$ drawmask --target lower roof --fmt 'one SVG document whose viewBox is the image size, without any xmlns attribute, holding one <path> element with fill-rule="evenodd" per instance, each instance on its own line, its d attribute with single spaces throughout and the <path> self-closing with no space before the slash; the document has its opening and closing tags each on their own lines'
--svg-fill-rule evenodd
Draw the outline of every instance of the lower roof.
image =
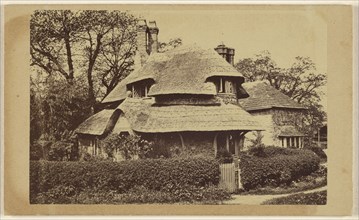
<svg viewBox="0 0 359 220">
<path fill-rule="evenodd" d="M 305 107 L 293 100 L 289 97 L 265 82 L 261 81 L 252 82 L 244 83 L 242 85 L 249 95 L 249 98 L 239 99 L 239 103 L 246 111 L 265 110 L 263 109 L 280 108 L 295 109 L 302 110 L 306 109 Z"/>
<path fill-rule="evenodd" d="M 244 111 L 241 107 L 234 105 L 221 103 L 221 105 L 206 106 L 192 105 L 159 106 L 155 106 L 152 99 L 145 100 L 141 99 L 127 98 L 124 102 L 119 105 L 118 109 L 120 109 L 128 120 L 132 129 L 138 132 L 151 133 L 179 132 L 184 131 L 215 131 L 238 130 L 264 130 L 255 117 L 251 116 L 248 112 Z"/>
<path fill-rule="evenodd" d="M 115 109 L 105 109 L 93 115 L 87 119 L 82 123 L 81 123 L 75 131 L 75 133 L 79 134 L 100 135 L 104 134 L 108 125 L 110 122 L 111 118 L 115 111 Z"/>
</svg>

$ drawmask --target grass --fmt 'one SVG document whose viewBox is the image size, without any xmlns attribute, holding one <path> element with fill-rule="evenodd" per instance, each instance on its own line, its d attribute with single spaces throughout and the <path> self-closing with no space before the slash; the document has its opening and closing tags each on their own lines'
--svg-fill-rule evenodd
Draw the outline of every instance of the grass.
<svg viewBox="0 0 359 220">
<path fill-rule="evenodd" d="M 325 205 L 327 201 L 327 192 L 326 190 L 318 192 L 304 194 L 302 193 L 292 195 L 280 198 L 272 199 L 261 204 L 264 205 Z"/>
<path fill-rule="evenodd" d="M 322 181 L 306 185 L 304 183 L 300 183 L 301 186 L 294 186 L 274 187 L 270 187 L 270 186 L 242 192 L 241 192 L 237 194 L 244 195 L 272 195 L 287 194 L 299 192 L 318 188 L 322 187 L 327 185 L 327 181 L 321 180 Z"/>
</svg>

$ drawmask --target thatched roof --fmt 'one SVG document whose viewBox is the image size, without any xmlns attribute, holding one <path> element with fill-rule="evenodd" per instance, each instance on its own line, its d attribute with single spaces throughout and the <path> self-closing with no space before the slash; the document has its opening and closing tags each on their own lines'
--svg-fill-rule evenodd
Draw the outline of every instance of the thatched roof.
<svg viewBox="0 0 359 220">
<path fill-rule="evenodd" d="M 150 96 L 173 94 L 183 94 L 216 95 L 216 89 L 214 84 L 206 81 L 209 77 L 218 76 L 229 76 L 243 78 L 243 77 L 233 66 L 228 63 L 212 49 L 203 49 L 194 45 L 190 46 L 182 46 L 164 53 L 156 53 L 150 55 L 144 66 L 141 68 L 131 73 L 126 79 L 126 84 L 129 84 L 146 79 L 151 79 L 155 81 L 148 94 Z M 124 94 L 126 89 L 123 83 L 117 86 L 103 101 L 103 103 L 115 100 L 120 100 L 125 98 Z"/>
<path fill-rule="evenodd" d="M 123 100 L 127 97 L 126 92 L 127 94 L 127 90 L 126 86 L 127 82 L 127 76 L 126 78 L 119 82 L 117 86 L 102 100 L 102 103 L 108 103 Z"/>
<path fill-rule="evenodd" d="M 306 108 L 293 100 L 292 99 L 273 87 L 262 81 L 255 82 L 242 83 L 243 88 L 248 92 L 249 98 L 239 99 L 239 104 L 247 111 L 259 110 L 275 108 L 275 107 L 279 108 L 300 109 L 306 109 Z"/>
<path fill-rule="evenodd" d="M 127 119 L 125 118 L 123 114 L 118 118 L 118 120 L 115 125 L 113 129 L 112 133 L 117 134 L 121 133 L 122 132 L 131 132 L 131 126 Z"/>
<path fill-rule="evenodd" d="M 115 116 L 115 109 L 105 109 L 93 115 L 86 120 L 81 124 L 78 127 L 75 131 L 75 133 L 80 134 L 98 135 L 102 135 L 107 131 L 111 129 L 109 126 L 111 125 L 111 120 L 113 120 L 117 121 L 117 119 Z"/>
<path fill-rule="evenodd" d="M 289 126 L 281 126 L 280 128 L 280 132 L 278 136 L 281 137 L 298 137 L 305 136 L 304 134 L 300 132 L 293 126 L 287 125 Z"/>
<path fill-rule="evenodd" d="M 118 108 L 123 111 L 130 124 L 132 129 L 138 132 L 151 133 L 177 132 L 188 131 L 216 131 L 239 130 L 263 130 L 261 126 L 255 118 L 238 106 L 230 104 L 224 104 L 212 106 L 187 105 L 165 106 L 159 106 L 153 105 L 154 101 L 151 99 L 144 100 L 140 99 L 127 98 Z"/>
</svg>

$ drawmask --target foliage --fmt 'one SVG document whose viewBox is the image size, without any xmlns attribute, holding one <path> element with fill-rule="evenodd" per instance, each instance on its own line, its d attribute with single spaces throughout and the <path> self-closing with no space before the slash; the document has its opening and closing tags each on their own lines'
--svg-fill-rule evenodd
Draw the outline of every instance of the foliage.
<svg viewBox="0 0 359 220">
<path fill-rule="evenodd" d="M 258 157 L 265 157 L 267 156 L 265 152 L 264 151 L 265 147 L 263 146 L 259 146 L 257 147 L 253 147 L 249 148 L 248 153 L 250 155 L 252 155 Z"/>
<path fill-rule="evenodd" d="M 30 144 L 30 160 L 38 160 L 63 161 L 73 161 L 79 159 L 78 144 L 74 137 L 72 132 L 64 132 L 60 139 L 60 140 L 51 139 L 49 140 L 45 140 L 42 138 Z"/>
<path fill-rule="evenodd" d="M 223 148 L 219 148 L 217 152 L 216 158 L 218 159 L 219 163 L 232 163 L 233 161 L 233 157 L 232 155 L 227 149 Z"/>
<path fill-rule="evenodd" d="M 323 191 L 310 193 L 301 193 L 279 198 L 269 200 L 263 203 L 263 205 L 326 205 L 327 201 L 327 192 L 328 191 L 324 190 Z"/>
<path fill-rule="evenodd" d="M 30 161 L 30 194 L 33 199 L 40 193 L 45 193 L 58 187 L 72 187 L 77 194 L 85 189 L 96 190 L 101 189 L 106 191 L 113 190 L 119 193 L 125 193 L 135 187 L 144 187 L 150 190 L 160 190 L 166 192 L 174 192 L 177 190 L 186 189 L 190 186 L 199 188 L 211 185 L 217 185 L 219 181 L 219 166 L 217 161 L 213 158 L 195 157 L 191 158 L 159 159 L 134 160 L 119 162 L 94 161 L 90 162 L 68 162 Z"/>
<path fill-rule="evenodd" d="M 262 80 L 267 81 L 270 85 L 279 90 L 294 100 L 308 108 L 305 119 L 306 127 L 305 133 L 312 136 L 314 131 L 323 125 L 323 123 L 326 119 L 326 114 L 323 110 L 320 104 L 320 88 L 326 85 L 327 79 L 326 75 L 321 73 L 315 73 L 316 69 L 315 63 L 308 57 L 296 57 L 294 62 L 290 68 L 280 68 L 273 59 L 268 51 L 263 51 L 252 58 L 247 58 L 239 60 L 235 66 L 239 72 L 243 74 L 247 81 L 258 81 Z"/>
<path fill-rule="evenodd" d="M 30 24 L 30 43 L 31 65 L 39 67 L 49 75 L 58 74 L 64 77 L 70 83 L 74 79 L 73 54 L 73 50 L 72 45 L 75 40 L 72 38 L 76 37 L 81 25 L 78 19 L 77 13 L 69 10 L 40 10 L 34 12 L 31 17 Z"/>
<path fill-rule="evenodd" d="M 131 135 L 115 134 L 110 134 L 102 141 L 104 148 L 105 152 L 107 153 L 109 157 L 113 157 L 113 153 L 117 151 L 121 153 L 124 158 L 128 160 L 130 159 L 134 159 L 137 157 L 142 159 L 151 157 L 151 154 L 153 150 L 153 143 L 144 139 L 140 136 L 135 134 Z"/>
<path fill-rule="evenodd" d="M 136 18 L 126 12 L 117 11 L 85 10 L 76 11 L 68 10 L 37 10 L 31 15 L 30 26 L 31 79 L 30 92 L 30 138 L 32 144 L 40 138 L 53 142 L 60 141 L 64 132 L 72 131 L 82 122 L 97 110 L 97 101 L 107 94 L 126 76 L 132 71 L 133 59 L 136 49 Z"/>
<path fill-rule="evenodd" d="M 267 156 L 259 157 L 246 154 L 240 155 L 241 179 L 243 186 L 246 190 L 267 186 L 273 186 L 288 185 L 299 178 L 310 174 L 318 169 L 319 165 L 319 158 L 312 151 L 299 149 L 298 150 L 292 149 L 288 149 L 278 154 L 274 154 L 274 150 L 271 150 L 271 153 L 267 153 Z"/>
<path fill-rule="evenodd" d="M 42 80 L 39 78 L 32 78 L 30 87 L 32 88 L 33 93 L 33 97 L 30 101 L 31 113 L 31 118 L 33 125 L 38 124 L 38 127 L 30 127 L 33 129 L 29 132 L 34 135 L 32 142 L 39 138 L 42 135 L 44 139 L 49 140 L 51 139 L 60 140 L 64 133 L 74 130 L 77 126 L 91 114 L 91 108 L 84 94 L 86 89 L 82 82 L 75 80 L 71 86 L 65 80 L 56 78 L 55 76 L 49 76 L 46 80 Z"/>
<path fill-rule="evenodd" d="M 263 141 L 262 141 L 264 136 L 261 131 L 257 131 L 253 132 L 254 134 L 254 139 L 249 139 L 250 143 L 251 142 L 250 146 L 251 148 L 255 147 L 256 148 L 260 147 L 264 147 Z"/>
<path fill-rule="evenodd" d="M 79 76 L 87 80 L 88 98 L 92 105 L 95 104 L 96 93 L 102 86 L 106 88 L 107 95 L 117 84 L 131 70 L 133 63 L 133 58 L 136 48 L 136 18 L 128 13 L 119 11 L 91 10 L 74 11 L 68 10 L 40 10 L 34 12 L 31 17 L 30 24 L 30 43 L 31 65 L 36 67 L 40 70 L 49 75 L 59 75 L 66 79 L 70 85 L 75 78 L 75 72 L 80 74 Z M 97 78 L 100 82 L 99 88 L 95 85 Z"/>
<path fill-rule="evenodd" d="M 267 186 L 246 191 L 241 192 L 240 194 L 249 195 L 247 194 L 256 195 L 267 195 L 286 194 L 304 191 L 314 189 L 328 185 L 327 184 L 327 169 L 324 165 L 320 165 L 318 170 L 315 171 L 309 175 L 300 177 L 300 178 L 292 182 L 290 185 L 277 187 L 278 186 Z"/>
<path fill-rule="evenodd" d="M 128 192 L 119 194 L 115 191 L 106 191 L 100 190 L 96 191 L 90 190 L 85 190 L 73 195 L 72 187 L 62 187 L 63 191 L 51 190 L 48 192 L 39 194 L 31 203 L 49 204 L 53 203 L 54 204 L 129 204 L 133 203 L 137 204 L 150 203 L 193 203 L 216 204 L 220 203 L 222 201 L 230 198 L 230 194 L 226 191 L 215 186 L 203 187 L 199 188 L 190 186 L 173 192 L 160 191 L 156 190 L 150 190 L 142 186 L 131 188 Z"/>
<path fill-rule="evenodd" d="M 159 42 L 159 48 L 158 52 L 161 53 L 174 49 L 182 45 L 182 43 L 183 43 L 181 38 L 177 38 L 173 39 L 170 39 L 169 42 Z"/>
<path fill-rule="evenodd" d="M 325 161 L 327 160 L 327 156 L 325 152 L 324 152 L 322 148 L 315 146 L 311 146 L 306 149 L 308 149 L 312 151 L 319 157 Z"/>
</svg>

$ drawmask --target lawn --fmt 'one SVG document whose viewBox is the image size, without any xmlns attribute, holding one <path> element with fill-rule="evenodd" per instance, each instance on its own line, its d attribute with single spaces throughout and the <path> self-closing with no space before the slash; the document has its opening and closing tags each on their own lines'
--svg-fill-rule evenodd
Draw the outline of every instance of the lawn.
<svg viewBox="0 0 359 220">
<path fill-rule="evenodd" d="M 327 191 L 325 190 L 323 191 L 311 193 L 301 193 L 288 196 L 269 200 L 261 204 L 264 205 L 325 205 L 327 201 Z"/>
</svg>

